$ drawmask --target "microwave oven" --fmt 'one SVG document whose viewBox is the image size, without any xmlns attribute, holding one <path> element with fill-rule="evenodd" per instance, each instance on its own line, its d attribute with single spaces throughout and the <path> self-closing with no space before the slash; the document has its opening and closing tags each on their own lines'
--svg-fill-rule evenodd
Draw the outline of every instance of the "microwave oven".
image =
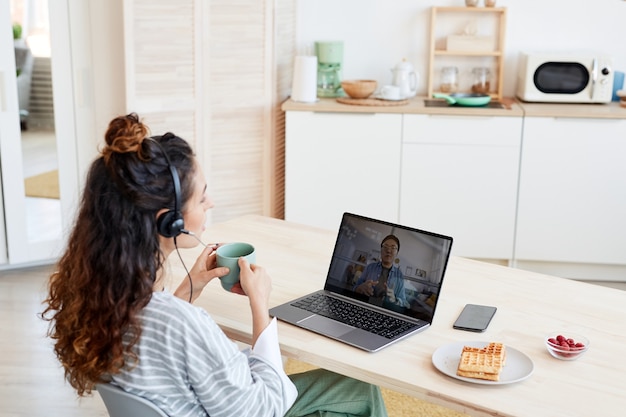
<svg viewBox="0 0 626 417">
<path fill-rule="evenodd" d="M 607 103 L 611 101 L 613 92 L 613 80 L 614 76 L 611 66 L 611 58 L 607 56 L 582 53 L 559 54 L 547 53 L 521 53 L 516 94 L 519 99 L 530 102 L 585 103 Z"/>
</svg>

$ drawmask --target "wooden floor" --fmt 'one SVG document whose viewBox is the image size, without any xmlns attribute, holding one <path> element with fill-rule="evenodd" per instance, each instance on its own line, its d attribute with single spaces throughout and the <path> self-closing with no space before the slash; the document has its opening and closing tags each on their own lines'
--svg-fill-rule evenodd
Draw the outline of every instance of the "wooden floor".
<svg viewBox="0 0 626 417">
<path fill-rule="evenodd" d="M 46 293 L 46 282 L 53 266 L 41 266 L 33 268 L 0 272 L 0 417 L 85 417 L 108 416 L 105 407 L 97 393 L 79 401 L 70 386 L 64 382 L 63 372 L 53 354 L 50 341 L 45 336 L 47 324 L 38 317 L 43 307 L 41 303 Z M 615 288 L 626 289 L 626 283 L 604 283 Z"/>
<path fill-rule="evenodd" d="M 58 164 L 56 144 L 56 137 L 55 132 L 51 130 L 33 129 L 21 131 L 21 140 L 23 159 L 23 174 L 25 179 L 39 174 L 58 169 Z"/>
<path fill-rule="evenodd" d="M 85 417 L 108 416 L 103 403 L 97 393 L 92 397 L 78 400 L 76 394 L 64 380 L 63 372 L 53 354 L 50 340 L 45 337 L 48 324 L 37 317 L 42 308 L 42 301 L 46 292 L 45 284 L 52 267 L 45 266 L 29 269 L 6 271 L 0 271 L 0 417 Z"/>
</svg>

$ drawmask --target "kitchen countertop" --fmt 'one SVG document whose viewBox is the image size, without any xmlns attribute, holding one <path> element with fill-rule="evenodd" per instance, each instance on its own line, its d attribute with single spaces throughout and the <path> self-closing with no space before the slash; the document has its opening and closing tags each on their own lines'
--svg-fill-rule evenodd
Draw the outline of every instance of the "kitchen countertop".
<svg viewBox="0 0 626 417">
<path fill-rule="evenodd" d="M 626 108 L 622 107 L 616 102 L 604 104 L 570 104 L 548 103 L 526 103 L 513 98 L 505 98 L 501 100 L 506 108 L 466 107 L 426 107 L 424 103 L 428 97 L 420 96 L 409 99 L 408 105 L 373 106 L 344 104 L 338 102 L 333 98 L 320 98 L 316 103 L 308 103 L 296 102 L 290 99 L 286 100 L 282 105 L 282 111 L 305 111 L 339 113 L 390 113 L 413 114 L 448 115 L 471 116 L 491 116 L 508 117 L 512 116 L 553 117 L 626 119 Z"/>
<path fill-rule="evenodd" d="M 626 108 L 620 106 L 618 102 L 614 102 L 603 104 L 567 104 L 545 103 L 528 103 L 520 102 L 525 116 L 534 117 L 560 117 L 583 118 L 596 118 L 619 119 L 626 119 Z"/>
</svg>

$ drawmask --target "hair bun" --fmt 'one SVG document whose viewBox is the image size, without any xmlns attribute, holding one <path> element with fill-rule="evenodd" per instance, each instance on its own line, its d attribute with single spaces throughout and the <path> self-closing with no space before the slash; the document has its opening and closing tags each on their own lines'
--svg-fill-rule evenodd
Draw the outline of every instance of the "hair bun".
<svg viewBox="0 0 626 417">
<path fill-rule="evenodd" d="M 110 122 L 105 137 L 106 145 L 102 151 L 105 162 L 108 162 L 113 153 L 125 153 L 136 152 L 140 159 L 146 159 L 142 154 L 142 143 L 149 133 L 148 127 L 142 123 L 136 113 L 131 113 L 125 116 L 121 116 L 117 117 Z"/>
</svg>

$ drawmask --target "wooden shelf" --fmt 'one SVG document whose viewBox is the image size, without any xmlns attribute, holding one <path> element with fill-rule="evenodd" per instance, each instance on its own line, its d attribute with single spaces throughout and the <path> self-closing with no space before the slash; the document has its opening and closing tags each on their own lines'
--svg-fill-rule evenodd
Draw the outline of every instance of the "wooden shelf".
<svg viewBox="0 0 626 417">
<path fill-rule="evenodd" d="M 440 83 L 439 76 L 442 67 L 453 66 L 459 68 L 458 93 L 471 93 L 472 82 L 469 73 L 473 67 L 487 67 L 491 73 L 489 94 L 495 99 L 503 99 L 504 61 L 504 52 L 506 21 L 506 8 L 502 7 L 493 8 L 483 7 L 433 7 L 431 10 L 430 57 L 428 87 L 428 96 L 432 97 L 433 93 L 442 92 L 439 87 Z M 493 48 L 486 48 L 482 50 L 449 50 L 447 44 L 450 36 L 458 35 L 461 24 L 471 25 L 480 22 L 482 31 L 475 34 L 493 40 Z"/>
<path fill-rule="evenodd" d="M 480 51 L 474 51 L 476 52 L 468 51 L 460 52 L 456 51 L 440 50 L 435 50 L 434 53 L 435 56 L 456 56 L 460 57 L 465 56 L 476 56 L 480 57 L 487 56 L 491 56 L 498 57 L 503 55 L 501 51 L 486 52 Z"/>
</svg>

